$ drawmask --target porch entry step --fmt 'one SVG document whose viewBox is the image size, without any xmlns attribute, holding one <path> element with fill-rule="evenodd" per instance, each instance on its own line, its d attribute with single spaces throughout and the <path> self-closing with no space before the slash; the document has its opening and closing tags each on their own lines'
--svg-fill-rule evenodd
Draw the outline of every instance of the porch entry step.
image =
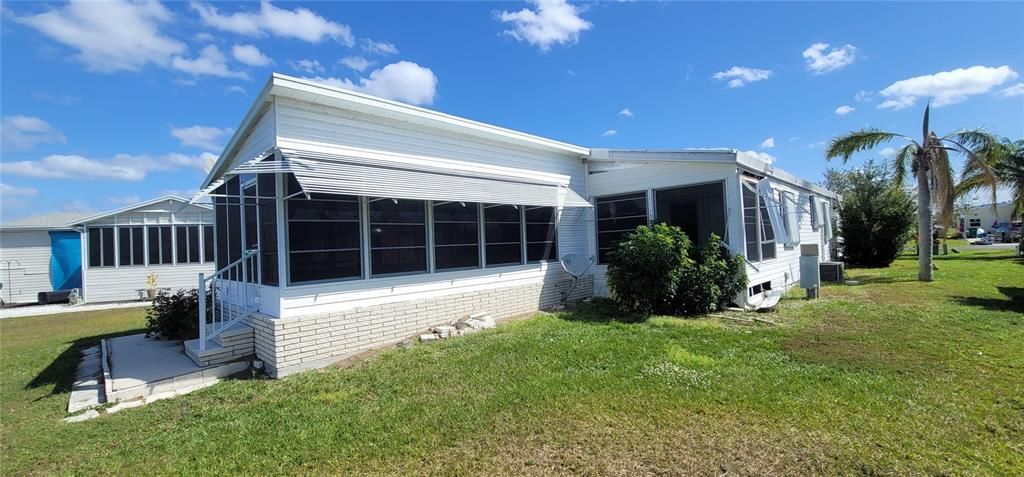
<svg viewBox="0 0 1024 477">
<path fill-rule="evenodd" d="M 67 413 L 73 414 L 81 411 L 98 407 L 106 402 L 106 396 L 104 386 L 104 375 L 101 362 L 102 356 L 99 345 L 82 350 L 82 357 L 76 372 L 69 399 Z"/>
<path fill-rule="evenodd" d="M 185 353 L 197 366 L 208 366 L 227 363 L 252 357 L 255 353 L 255 329 L 243 323 L 236 323 L 208 342 L 205 350 L 200 350 L 199 339 L 188 340 L 184 343 Z"/>
</svg>

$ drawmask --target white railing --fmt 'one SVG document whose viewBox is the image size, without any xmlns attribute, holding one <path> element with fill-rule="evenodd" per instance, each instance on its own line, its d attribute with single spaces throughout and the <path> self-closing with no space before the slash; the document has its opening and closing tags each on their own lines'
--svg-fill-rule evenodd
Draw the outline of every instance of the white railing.
<svg viewBox="0 0 1024 477">
<path fill-rule="evenodd" d="M 207 342 L 215 337 L 231 326 L 258 310 L 260 301 L 260 287 L 258 281 L 258 250 L 254 249 L 244 252 L 240 258 L 208 277 L 204 273 L 200 273 L 198 278 L 199 290 L 199 349 L 205 352 Z M 209 299 L 210 309 L 208 314 L 207 305 L 207 289 L 210 295 Z"/>
</svg>

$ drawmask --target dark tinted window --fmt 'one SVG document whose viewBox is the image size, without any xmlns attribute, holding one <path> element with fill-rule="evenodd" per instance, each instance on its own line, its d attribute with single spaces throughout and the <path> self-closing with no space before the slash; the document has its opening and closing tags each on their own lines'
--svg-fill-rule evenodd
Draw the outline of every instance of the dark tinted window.
<svg viewBox="0 0 1024 477">
<path fill-rule="evenodd" d="M 385 274 L 425 272 L 427 268 L 426 261 L 426 236 L 425 201 L 384 198 L 370 198 L 369 203 L 369 213 L 371 268 L 372 275 L 376 276 Z"/>
<path fill-rule="evenodd" d="M 486 263 L 488 267 L 492 266 L 522 263 L 522 239 L 521 206 L 497 204 L 484 204 L 485 250 Z"/>
<path fill-rule="evenodd" d="M 145 265 L 144 258 L 143 227 L 118 227 L 119 266 Z"/>
<path fill-rule="evenodd" d="M 149 265 L 168 264 L 173 264 L 173 251 L 172 226 L 151 226 L 147 228 L 149 247 Z"/>
<path fill-rule="evenodd" d="M 314 200 L 309 200 L 300 195 L 286 201 L 288 224 L 289 275 L 291 283 L 298 283 L 333 279 L 356 278 L 362 276 L 359 210 L 358 198 L 351 196 L 328 196 Z M 272 252 L 276 247 L 276 237 L 271 237 L 269 231 L 276 230 L 270 213 L 261 218 L 267 233 L 262 235 L 266 252 L 264 256 L 264 283 L 276 282 L 276 269 L 267 266 L 272 259 L 276 261 L 276 255 Z M 272 200 L 261 202 L 260 208 L 269 211 L 273 204 Z"/>
<path fill-rule="evenodd" d="M 215 254 L 214 235 L 214 226 L 210 225 L 205 225 L 203 228 L 203 246 L 204 262 L 210 262 L 214 261 Z"/>
<path fill-rule="evenodd" d="M 525 211 L 527 250 L 527 261 L 531 262 L 553 260 L 557 260 L 557 210 L 553 207 L 527 207 Z"/>
<path fill-rule="evenodd" d="M 721 238 L 725 236 L 725 211 L 723 182 L 711 183 L 660 190 L 655 192 L 655 223 L 665 222 L 670 225 L 679 227 L 685 232 L 692 243 L 699 247 L 704 245 L 712 233 Z"/>
<path fill-rule="evenodd" d="M 480 263 L 479 256 L 479 204 L 475 203 L 446 202 L 433 204 L 434 252 L 436 270 L 478 267 Z"/>
<path fill-rule="evenodd" d="M 175 227 L 176 241 L 176 249 L 177 263 L 200 263 L 199 225 L 180 225 Z"/>
<path fill-rule="evenodd" d="M 609 253 L 614 250 L 620 240 L 635 230 L 639 225 L 648 225 L 647 198 L 646 191 L 626 194 L 596 198 L 598 253 L 598 263 L 607 263 Z"/>
<path fill-rule="evenodd" d="M 100 227 L 98 228 L 88 228 L 89 267 L 106 267 L 115 266 L 114 231 L 112 227 Z"/>
<path fill-rule="evenodd" d="M 279 284 L 277 256 L 277 223 L 276 194 L 276 177 L 271 174 L 263 174 L 258 177 L 258 191 L 260 198 L 258 202 L 259 229 L 260 239 L 260 252 L 261 280 L 264 285 L 275 285 Z"/>
</svg>

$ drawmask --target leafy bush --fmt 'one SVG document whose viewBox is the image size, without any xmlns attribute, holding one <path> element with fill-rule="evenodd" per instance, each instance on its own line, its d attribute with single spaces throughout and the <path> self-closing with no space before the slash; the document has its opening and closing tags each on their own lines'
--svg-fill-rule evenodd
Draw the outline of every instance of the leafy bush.
<svg viewBox="0 0 1024 477">
<path fill-rule="evenodd" d="M 721 238 L 715 234 L 711 234 L 708 240 L 699 252 L 698 262 L 708 267 L 714 281 L 720 291 L 720 303 L 726 304 L 738 296 L 746 292 L 748 281 L 744 259 L 738 254 L 732 253 Z"/>
<path fill-rule="evenodd" d="M 646 315 L 654 313 L 687 315 L 704 314 L 715 310 L 745 290 L 747 283 L 746 271 L 742 258 L 730 252 L 718 236 L 712 235 L 704 246 L 693 250 L 689 239 L 681 229 L 663 224 L 656 224 L 650 227 L 641 226 L 618 245 L 611 255 L 607 276 L 612 298 L 624 309 Z"/>
<path fill-rule="evenodd" d="M 838 233 L 844 238 L 843 251 L 846 262 L 861 266 L 884 267 L 892 263 L 901 252 L 904 245 L 911 236 L 915 221 L 916 206 L 909 193 L 893 181 L 883 166 L 869 162 L 860 169 L 842 172 L 846 176 L 847 186 L 843 192 L 842 199 L 838 208 L 839 220 Z"/>
<path fill-rule="evenodd" d="M 643 314 L 662 313 L 671 313 L 684 269 L 692 262 L 688 256 L 691 245 L 689 239 L 681 229 L 663 224 L 656 224 L 649 227 L 641 225 L 625 239 L 619 242 L 617 248 L 612 252 L 607 272 L 608 285 L 613 299 L 626 310 Z"/>
<path fill-rule="evenodd" d="M 156 337 L 174 340 L 187 340 L 197 338 L 199 334 L 198 323 L 199 316 L 198 307 L 198 291 L 194 290 L 180 290 L 173 294 L 162 292 L 157 295 L 152 305 L 147 312 L 147 337 Z M 211 300 L 207 300 L 208 305 Z"/>
</svg>

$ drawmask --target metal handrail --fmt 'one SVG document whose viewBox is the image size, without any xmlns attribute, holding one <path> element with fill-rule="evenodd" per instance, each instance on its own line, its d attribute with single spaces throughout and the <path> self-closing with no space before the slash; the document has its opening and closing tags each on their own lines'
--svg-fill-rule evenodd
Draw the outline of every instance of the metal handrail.
<svg viewBox="0 0 1024 477">
<path fill-rule="evenodd" d="M 244 251 L 240 258 L 232 262 L 208 277 L 203 273 L 199 273 L 198 281 L 199 289 L 199 351 L 205 351 L 207 342 L 259 309 L 260 289 L 256 272 L 256 261 L 258 249 Z M 210 312 L 207 314 L 207 288 L 210 292 Z"/>
</svg>

